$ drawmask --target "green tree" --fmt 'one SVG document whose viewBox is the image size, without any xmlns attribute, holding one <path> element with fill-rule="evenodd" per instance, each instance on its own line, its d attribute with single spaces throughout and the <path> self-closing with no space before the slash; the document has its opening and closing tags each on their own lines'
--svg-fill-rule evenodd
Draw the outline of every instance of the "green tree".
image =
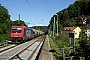
<svg viewBox="0 0 90 60">
<path fill-rule="evenodd" d="M 5 26 L 6 32 L 6 33 L 10 33 L 10 30 L 12 25 L 12 21 L 10 20 L 6 20 L 4 23 L 6 27 Z"/>
<path fill-rule="evenodd" d="M 0 5 L 0 23 L 2 23 L 6 20 L 10 20 L 10 16 L 7 9 L 3 6 Z"/>
<path fill-rule="evenodd" d="M 10 16 L 7 9 L 3 6 L 2 7 L 0 3 L 0 42 L 4 40 L 9 39 L 9 34 L 12 21 L 10 20 Z"/>
<path fill-rule="evenodd" d="M 10 16 L 7 9 L 3 6 L 0 5 L 0 34 L 2 34 L 6 33 L 7 29 L 8 29 L 7 24 L 10 24 L 5 22 L 10 20 Z"/>
<path fill-rule="evenodd" d="M 89 39 L 87 37 L 83 37 L 79 42 L 80 45 L 76 50 L 78 56 L 81 56 L 85 57 L 85 60 L 90 60 L 88 59 L 89 57 L 87 56 L 90 56 L 90 52 L 89 54 L 90 50 L 90 36 Z"/>
<path fill-rule="evenodd" d="M 63 17 L 64 20 L 69 20 L 69 15 L 68 10 L 64 10 Z"/>
<path fill-rule="evenodd" d="M 13 25 L 20 25 L 27 26 L 24 21 L 20 20 L 15 20 L 17 21 L 13 21 L 12 24 Z"/>
</svg>

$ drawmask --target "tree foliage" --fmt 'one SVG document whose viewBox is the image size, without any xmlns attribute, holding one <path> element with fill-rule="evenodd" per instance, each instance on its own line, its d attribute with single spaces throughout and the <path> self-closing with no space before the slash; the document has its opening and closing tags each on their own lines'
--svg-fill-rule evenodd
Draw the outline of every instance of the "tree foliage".
<svg viewBox="0 0 90 60">
<path fill-rule="evenodd" d="M 27 26 L 25 22 L 21 20 L 14 20 L 16 21 L 12 21 L 12 25 L 17 25 L 15 26 L 20 25 Z"/>
<path fill-rule="evenodd" d="M 7 30 L 8 30 L 8 25 L 10 27 L 8 24 L 11 24 L 9 23 L 10 22 L 10 16 L 7 9 L 5 7 L 0 5 L 0 34 L 6 33 Z M 9 22 L 8 21 L 9 21 Z M 7 22 L 8 22 L 8 23 Z"/>
<path fill-rule="evenodd" d="M 89 51 L 90 53 L 90 36 L 89 38 L 85 37 L 84 37 L 79 41 L 79 45 L 76 50 L 77 54 L 77 56 L 81 56 L 85 57 L 85 60 L 90 60 L 88 59 L 90 55 Z"/>
<path fill-rule="evenodd" d="M 6 20 L 10 20 L 10 16 L 7 9 L 3 6 L 0 5 L 0 23 L 2 23 Z"/>
<path fill-rule="evenodd" d="M 4 40 L 9 39 L 10 29 L 12 25 L 17 25 L 18 24 L 18 20 L 14 21 L 10 20 L 10 16 L 8 12 L 8 8 L 7 10 L 4 6 L 0 5 L 0 41 Z M 27 26 L 24 21 L 20 20 L 19 22 L 22 26 L 23 25 Z"/>
<path fill-rule="evenodd" d="M 82 28 L 82 31 L 84 29 L 85 31 L 85 26 L 87 25 L 83 25 L 83 23 L 81 19 L 82 16 L 83 18 L 83 16 L 87 18 L 87 20 L 86 24 L 90 24 L 90 0 L 78 0 L 73 3 L 75 4 L 70 4 L 67 8 L 62 10 L 62 11 L 57 12 L 58 16 L 58 21 L 60 26 L 59 29 L 61 29 L 61 27 L 72 26 L 78 26 Z M 90 50 L 90 39 L 87 39 L 87 37 L 83 37 L 85 38 L 80 39 L 79 44 L 78 42 L 79 45 L 76 50 L 76 53 L 74 54 L 78 54 L 75 56 L 81 56 L 85 57 L 86 60 L 88 60 L 88 56 L 90 59 L 90 52 L 89 54 Z M 51 18 L 49 26 L 51 29 L 52 32 L 53 30 L 53 24 L 54 18 L 53 20 L 54 16 L 56 19 L 55 15 Z M 59 44 L 60 47 L 64 47 L 63 46 L 66 42 L 65 40 L 64 42 L 65 37 L 64 39 L 60 37 L 59 38 L 61 38 L 61 42 L 62 42 L 62 39 L 64 44 L 59 43 L 61 44 L 58 43 L 60 40 L 60 39 L 57 41 L 56 39 L 57 43 L 58 44 Z"/>
<path fill-rule="evenodd" d="M 75 4 L 71 4 L 67 7 L 69 8 L 64 9 L 61 11 L 57 12 L 58 16 L 58 19 L 59 25 L 62 25 L 62 27 L 69 26 L 81 26 L 82 22 L 81 21 L 82 14 L 83 15 L 86 17 L 87 17 L 87 23 L 90 23 L 90 16 L 89 18 L 90 14 L 90 0 L 78 0 L 73 3 Z M 53 25 L 54 16 L 56 19 L 55 15 L 51 18 L 50 23 L 52 25 Z M 52 28 L 53 28 L 54 27 L 52 27 Z M 60 28 L 60 27 L 59 26 L 59 28 Z"/>
</svg>

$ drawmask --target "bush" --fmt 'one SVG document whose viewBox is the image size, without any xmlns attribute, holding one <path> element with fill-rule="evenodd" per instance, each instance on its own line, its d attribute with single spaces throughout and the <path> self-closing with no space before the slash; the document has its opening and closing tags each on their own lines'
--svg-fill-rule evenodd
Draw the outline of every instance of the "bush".
<svg viewBox="0 0 90 60">
<path fill-rule="evenodd" d="M 9 40 L 9 34 L 0 34 L 0 42 L 4 41 L 5 40 Z"/>
</svg>

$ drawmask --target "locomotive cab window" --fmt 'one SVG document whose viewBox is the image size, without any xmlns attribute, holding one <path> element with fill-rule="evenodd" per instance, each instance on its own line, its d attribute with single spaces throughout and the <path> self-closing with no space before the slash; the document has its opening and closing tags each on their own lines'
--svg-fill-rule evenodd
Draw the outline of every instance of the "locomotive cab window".
<svg viewBox="0 0 90 60">
<path fill-rule="evenodd" d="M 23 28 L 12 28 L 12 33 L 21 33 L 22 29 Z"/>
<path fill-rule="evenodd" d="M 34 30 L 33 33 L 34 34 L 35 34 Z"/>
</svg>

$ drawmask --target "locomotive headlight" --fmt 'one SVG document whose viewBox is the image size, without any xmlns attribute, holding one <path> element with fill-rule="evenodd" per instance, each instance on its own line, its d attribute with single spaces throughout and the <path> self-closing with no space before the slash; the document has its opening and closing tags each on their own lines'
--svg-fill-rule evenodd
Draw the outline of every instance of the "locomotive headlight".
<svg viewBox="0 0 90 60">
<path fill-rule="evenodd" d="M 17 37 L 19 36 L 15 36 L 13 37 Z"/>
<path fill-rule="evenodd" d="M 20 35 L 19 37 L 21 37 Z"/>
<path fill-rule="evenodd" d="M 13 37 L 12 35 L 11 37 Z"/>
</svg>

